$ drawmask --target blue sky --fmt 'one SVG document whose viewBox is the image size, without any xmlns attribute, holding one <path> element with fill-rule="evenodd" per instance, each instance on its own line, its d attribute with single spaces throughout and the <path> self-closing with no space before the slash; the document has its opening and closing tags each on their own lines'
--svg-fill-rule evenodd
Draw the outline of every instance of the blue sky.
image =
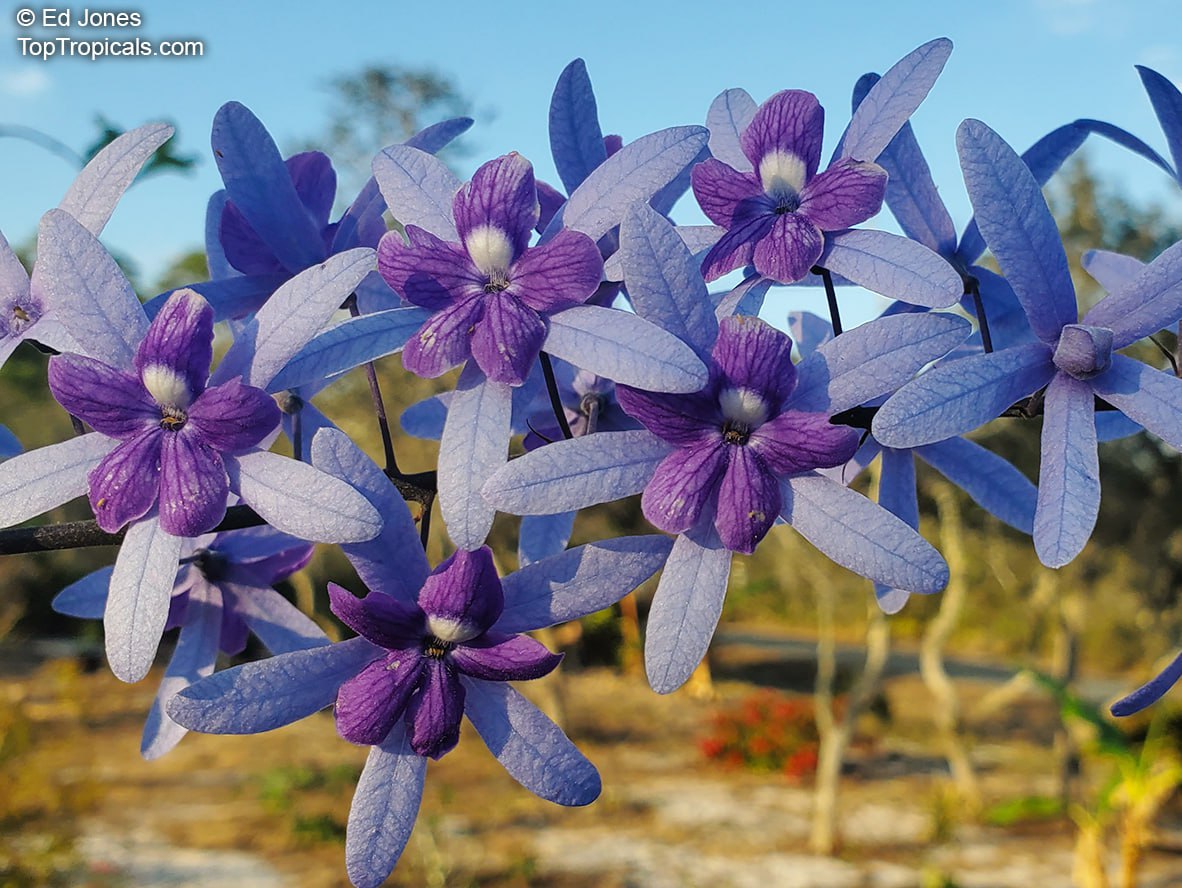
<svg viewBox="0 0 1182 888">
<path fill-rule="evenodd" d="M 916 46 L 936 36 L 949 36 L 956 45 L 945 72 L 913 120 L 937 181 L 959 224 L 969 215 L 954 148 L 955 126 L 967 116 L 983 119 L 1021 150 L 1054 126 L 1078 117 L 1096 117 L 1124 126 L 1162 151 L 1165 145 L 1132 65 L 1149 64 L 1177 83 L 1182 81 L 1182 39 L 1175 4 L 1166 0 L 1001 0 L 983 5 L 938 2 L 846 3 L 838 16 L 821 4 L 782 0 L 761 4 L 682 2 L 675 7 L 638 0 L 601 0 L 583 7 L 568 2 L 434 3 L 356 2 L 329 12 L 327 4 L 298 8 L 288 1 L 141 3 L 143 24 L 128 37 L 202 39 L 207 51 L 197 59 L 36 59 L 19 56 L 18 35 L 37 35 L 17 27 L 15 2 L 0 14 L 0 122 L 36 127 L 80 150 L 93 137 L 96 112 L 126 128 L 165 117 L 179 124 L 180 150 L 203 158 L 194 175 L 151 178 L 131 189 L 106 232 L 109 247 L 134 259 L 150 279 L 175 254 L 200 242 L 205 200 L 220 184 L 207 147 L 210 122 L 218 106 L 232 98 L 250 106 L 287 151 L 326 127 L 329 79 L 373 63 L 432 68 L 452 78 L 477 111 L 463 174 L 488 158 L 516 149 L 533 161 L 541 177 L 555 181 L 545 132 L 548 101 L 557 74 L 575 56 L 587 60 L 604 128 L 629 140 L 664 126 L 702 122 L 711 99 L 725 88 L 741 86 L 759 100 L 782 88 L 811 89 L 827 109 L 827 152 L 848 119 L 849 91 L 859 74 L 883 70 Z M 25 142 L 0 138 L 0 231 L 19 242 L 34 232 L 39 214 L 59 200 L 74 173 L 63 160 Z M 1164 175 L 1115 147 L 1097 144 L 1091 153 L 1100 171 L 1138 199 L 1182 204 Z M 53 5 L 80 13 L 86 0 L 56 0 Z"/>
</svg>

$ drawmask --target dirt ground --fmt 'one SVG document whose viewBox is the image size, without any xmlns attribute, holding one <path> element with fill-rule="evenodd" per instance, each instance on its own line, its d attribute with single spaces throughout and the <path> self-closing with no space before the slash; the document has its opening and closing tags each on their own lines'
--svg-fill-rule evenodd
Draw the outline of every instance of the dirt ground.
<svg viewBox="0 0 1182 888">
<path fill-rule="evenodd" d="M 746 660 L 718 658 L 714 699 L 698 699 L 686 691 L 659 698 L 638 679 L 600 668 L 563 676 L 560 692 L 568 733 L 599 768 L 605 785 L 601 799 L 585 809 L 564 809 L 539 800 L 508 777 L 467 725 L 458 748 L 429 768 L 422 815 L 390 885 L 598 888 L 707 886 L 767 888 L 1056 888 L 1071 885 L 1075 827 L 1064 817 L 997 827 L 972 824 L 949 802 L 947 769 L 932 742 L 926 691 L 914 675 L 894 676 L 885 687 L 893 722 L 875 741 L 858 746 L 841 789 L 843 844 L 839 856 L 821 859 L 806 852 L 813 792 L 810 782 L 723 768 L 704 759 L 698 745 L 716 708 L 751 692 L 753 685 L 726 676 L 745 674 Z M 0 754 L 0 886 L 344 886 L 343 837 L 349 802 L 367 751 L 338 739 L 327 712 L 266 735 L 246 737 L 187 736 L 172 753 L 153 763 L 139 758 L 139 735 L 160 671 L 135 686 L 122 685 L 103 669 L 87 672 L 73 659 L 48 661 L 28 672 L 0 668 L 0 704 L 6 714 Z M 1028 694 L 988 724 L 976 725 L 972 753 L 988 803 L 1052 793 L 1050 735 L 1054 720 L 1048 701 Z M 1182 885 L 1182 857 L 1163 848 L 1149 853 L 1142 888 Z M 961 680 L 957 686 L 970 704 L 991 689 L 982 681 Z"/>
</svg>

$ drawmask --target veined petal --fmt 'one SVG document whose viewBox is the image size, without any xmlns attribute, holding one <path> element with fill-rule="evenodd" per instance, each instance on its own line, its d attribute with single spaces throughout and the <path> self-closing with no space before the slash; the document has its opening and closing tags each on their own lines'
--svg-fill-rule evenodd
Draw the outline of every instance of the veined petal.
<svg viewBox="0 0 1182 888">
<path fill-rule="evenodd" d="M 152 321 L 135 354 L 134 365 L 145 385 L 161 405 L 185 407 L 205 389 L 212 358 L 213 324 L 213 310 L 203 298 L 192 290 L 180 290 L 174 292 Z"/>
<path fill-rule="evenodd" d="M 1110 328 L 1113 334 L 1112 349 L 1120 349 L 1146 336 L 1173 325 L 1182 317 L 1182 242 L 1168 248 L 1126 283 L 1094 306 L 1079 323 Z"/>
<path fill-rule="evenodd" d="M 49 360 L 48 381 L 55 399 L 72 415 L 87 423 L 97 431 L 114 438 L 126 439 L 158 426 L 161 416 L 159 408 L 136 377 L 85 356 L 64 353 Z"/>
<path fill-rule="evenodd" d="M 554 89 L 549 108 L 549 141 L 556 168 L 567 192 L 573 192 L 591 172 L 606 160 L 607 155 L 597 113 L 597 104 L 583 59 L 574 59 L 561 73 Z"/>
<path fill-rule="evenodd" d="M 823 247 L 823 237 L 821 231 L 802 213 L 785 213 L 772 217 L 774 222 L 771 228 L 755 245 L 751 256 L 752 262 L 759 273 L 781 283 L 792 283 L 805 277 L 821 255 Z M 720 241 L 715 250 L 722 246 Z"/>
<path fill-rule="evenodd" d="M 719 438 L 699 445 L 676 449 L 661 461 L 645 489 L 642 499 L 642 508 L 646 518 L 656 527 L 670 533 L 681 533 L 695 526 L 702 517 L 703 512 L 712 501 L 727 465 L 730 448 Z"/>
<path fill-rule="evenodd" d="M 476 267 L 462 246 L 442 240 L 429 232 L 409 224 L 406 228 L 407 244 L 396 231 L 386 233 L 377 246 L 378 270 L 386 283 L 410 303 L 432 310 L 440 310 L 458 299 L 470 295 L 474 288 L 482 289 L 487 279 Z"/>
<path fill-rule="evenodd" d="M 1140 274 L 1147 264 L 1137 258 L 1110 251 L 1093 249 L 1085 251 L 1081 258 L 1081 266 L 1110 294 L 1119 291 Z M 1085 317 L 1091 317 L 1090 311 Z"/>
<path fill-rule="evenodd" d="M 293 155 L 285 160 L 284 164 L 299 198 L 318 228 L 327 227 L 336 195 L 337 179 L 330 158 L 320 151 L 308 151 Z"/>
<path fill-rule="evenodd" d="M 875 163 L 845 158 L 818 175 L 806 184 L 801 194 L 801 202 L 797 212 L 806 217 L 822 231 L 833 231 L 851 227 L 874 216 L 881 207 L 887 183 L 887 172 Z"/>
<path fill-rule="evenodd" d="M 451 660 L 459 671 L 474 678 L 492 681 L 516 681 L 537 679 L 549 673 L 562 661 L 562 655 L 553 653 L 529 636 L 517 634 L 508 635 L 491 632 L 472 642 L 458 645 L 450 654 Z"/>
<path fill-rule="evenodd" d="M 824 124 L 824 111 L 814 94 L 801 90 L 785 90 L 775 94 L 761 105 L 740 137 L 742 150 L 756 171 L 760 171 L 761 161 L 772 152 L 782 152 L 798 158 L 803 167 L 803 182 L 816 175 L 821 153 Z"/>
<path fill-rule="evenodd" d="M 752 432 L 745 449 L 754 450 L 776 475 L 784 476 L 821 468 L 836 467 L 851 459 L 858 447 L 858 435 L 855 429 L 830 423 L 827 414 L 789 410 L 773 418 Z"/>
<path fill-rule="evenodd" d="M 1045 398 L 1038 494 L 1033 527 L 1033 537 L 1036 551 L 1043 564 L 1056 568 L 1066 565 L 1080 553 L 1090 537 L 1098 515 L 1100 500 L 1100 483 L 1092 388 L 1089 384 L 1059 372 L 1048 385 Z"/>
<path fill-rule="evenodd" d="M 639 421 L 654 435 L 671 445 L 681 447 L 703 443 L 709 438 L 718 438 L 723 419 L 718 407 L 717 394 L 709 392 L 685 395 L 670 395 L 645 391 L 617 385 L 616 394 L 621 407 L 626 413 Z"/>
<path fill-rule="evenodd" d="M 406 718 L 412 748 L 418 755 L 439 759 L 458 744 L 461 721 L 464 713 L 465 689 L 456 673 L 441 660 L 424 659 L 418 693 L 409 701 Z"/>
<path fill-rule="evenodd" d="M 465 642 L 486 632 L 500 617 L 504 603 L 502 587 L 493 562 L 491 550 L 485 545 L 473 551 L 458 550 L 436 568 L 425 581 L 418 597 L 418 605 L 427 616 L 427 623 L 432 635 L 446 642 Z"/>
<path fill-rule="evenodd" d="M 595 292 L 602 278 L 603 261 L 596 243 L 580 232 L 564 229 L 546 243 L 526 249 L 510 270 L 510 292 L 528 306 L 540 312 L 553 312 L 583 303 Z"/>
<path fill-rule="evenodd" d="M 750 554 L 767 533 L 779 515 L 781 500 L 777 478 L 753 448 L 741 446 L 730 448 L 730 456 L 718 490 L 718 501 L 715 525 L 722 543 L 730 550 Z"/>
<path fill-rule="evenodd" d="M 87 475 L 119 442 L 102 434 L 90 433 L 15 456 L 5 461 L 0 476 L 0 528 L 15 525 L 86 493 L 88 485 Z"/>
<path fill-rule="evenodd" d="M 1000 456 L 964 438 L 950 438 L 944 441 L 918 448 L 914 451 L 926 462 L 967 493 L 976 503 L 1002 521 L 1027 534 L 1032 534 L 1037 495 L 1035 486 L 1016 468 Z"/>
<path fill-rule="evenodd" d="M 709 149 L 712 156 L 739 171 L 750 171 L 751 164 L 741 148 L 741 134 L 748 128 L 758 109 L 756 103 L 744 89 L 728 89 L 715 98 L 707 112 L 706 124 L 710 131 Z"/>
<path fill-rule="evenodd" d="M 177 432 L 157 430 L 160 451 L 159 488 L 159 507 L 161 527 L 167 532 L 183 537 L 194 537 L 212 530 L 225 516 L 229 484 L 221 455 L 194 429 L 186 427 Z"/>
<path fill-rule="evenodd" d="M 751 391 L 766 402 L 769 414 L 777 413 L 794 389 L 797 380 L 795 367 L 791 359 L 792 342 L 787 335 L 758 318 L 739 316 L 722 319 L 718 337 L 711 356 L 725 378 L 717 385 Z"/>
<path fill-rule="evenodd" d="M 389 651 L 363 668 L 359 673 L 343 683 L 338 694 L 334 711 L 337 733 L 346 740 L 359 745 L 374 745 L 382 743 L 403 714 L 422 674 L 424 659 L 419 649 L 415 648 Z"/>
<path fill-rule="evenodd" d="M 1143 363 L 1119 354 L 1113 354 L 1111 369 L 1089 381 L 1093 390 L 1127 416 L 1176 449 L 1182 450 L 1182 381 L 1168 372 L 1163 372 Z"/>
<path fill-rule="evenodd" d="M 752 173 L 739 171 L 720 160 L 712 158 L 693 167 L 691 174 L 691 182 L 695 198 L 704 213 L 714 223 L 728 228 L 736 223 L 736 214 L 745 217 L 749 211 L 738 213 L 744 202 L 763 197 L 763 189 L 757 177 Z"/>
<path fill-rule="evenodd" d="M 200 433 L 201 438 L 210 446 L 220 452 L 242 452 L 260 444 L 279 424 L 280 412 L 273 398 L 260 389 L 243 384 L 240 380 L 235 379 L 222 385 L 209 388 L 198 397 L 188 412 L 188 425 Z"/>
<path fill-rule="evenodd" d="M 158 427 L 152 427 L 121 443 L 101 460 L 88 474 L 89 500 L 97 522 L 102 529 L 110 533 L 118 531 L 127 522 L 144 516 L 156 503 L 160 490 L 160 471 L 162 436 L 168 434 Z"/>
<path fill-rule="evenodd" d="M 702 262 L 702 273 L 705 280 L 711 282 L 721 277 L 732 270 L 751 264 L 756 247 L 765 237 L 769 236 L 778 219 L 783 218 L 770 211 L 763 213 L 753 213 L 728 229 L 708 251 Z"/>
<path fill-rule="evenodd" d="M 476 323 L 470 344 L 472 356 L 483 372 L 493 382 L 514 386 L 523 384 L 540 352 L 547 332 L 547 325 L 538 312 L 522 303 L 510 291 L 486 294 L 482 297 L 483 315 Z"/>
<path fill-rule="evenodd" d="M 524 157 L 514 152 L 484 163 L 473 175 L 472 179 L 461 188 L 453 200 L 453 211 L 457 230 L 463 243 L 467 245 L 474 232 L 487 227 L 493 229 L 509 240 L 512 247 L 511 261 L 517 258 L 528 244 L 540 211 L 532 166 Z"/>
<path fill-rule="evenodd" d="M 484 315 L 484 295 L 473 295 L 437 312 L 428 319 L 417 332 L 407 340 L 403 353 L 403 361 L 405 368 L 422 377 L 434 378 L 465 361 L 471 353 L 471 341 L 474 330 Z"/>
<path fill-rule="evenodd" d="M 321 628 L 306 615 L 273 589 L 266 587 L 245 587 L 222 582 L 223 589 L 234 596 L 234 610 L 243 620 L 249 629 L 272 654 L 279 654 L 329 645 L 329 640 Z"/>
<path fill-rule="evenodd" d="M 878 503 L 913 529 L 919 530 L 919 516 L 914 455 L 910 451 L 881 448 L 882 456 Z M 876 601 L 884 613 L 891 614 L 899 612 L 911 596 L 908 590 L 892 588 L 875 582 Z"/>
<path fill-rule="evenodd" d="M 849 281 L 877 293 L 909 304 L 932 308 L 945 308 L 955 305 L 963 293 L 963 282 L 959 274 L 948 261 L 918 242 L 887 232 L 855 229 L 826 235 L 825 250 L 818 263 Z"/>
</svg>

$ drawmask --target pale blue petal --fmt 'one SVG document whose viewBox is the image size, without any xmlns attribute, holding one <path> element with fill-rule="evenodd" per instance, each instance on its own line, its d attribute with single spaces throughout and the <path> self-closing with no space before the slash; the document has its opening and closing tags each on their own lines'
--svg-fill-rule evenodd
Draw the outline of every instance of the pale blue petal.
<svg viewBox="0 0 1182 888">
<path fill-rule="evenodd" d="M 1135 278 L 1145 268 L 1146 263 L 1136 258 L 1109 251 L 1092 249 L 1084 252 L 1081 258 L 1081 266 L 1109 293 L 1117 292 Z"/>
<path fill-rule="evenodd" d="M 228 278 L 240 274 L 227 261 L 220 237 L 221 220 L 228 200 L 225 190 L 221 189 L 213 193 L 207 203 L 204 230 L 204 237 L 206 257 L 206 264 L 209 276 L 214 279 Z M 154 312 L 149 312 L 149 317 L 154 317 Z"/>
<path fill-rule="evenodd" d="M 518 561 L 522 567 L 559 553 L 566 549 L 577 513 L 572 510 L 553 515 L 523 516 L 520 527 L 518 549 Z"/>
<path fill-rule="evenodd" d="M 1136 67 L 1162 129 L 1172 156 L 1176 177 L 1182 174 L 1182 94 L 1176 86 L 1156 71 L 1144 66 Z"/>
<path fill-rule="evenodd" d="M 171 137 L 174 131 L 170 125 L 160 123 L 145 125 L 124 133 L 113 140 L 91 159 L 73 182 L 59 205 L 60 209 L 68 213 L 90 232 L 97 236 L 101 233 L 119 200 L 156 149 Z"/>
<path fill-rule="evenodd" d="M 373 161 L 373 174 L 394 217 L 403 225 L 415 225 L 446 241 L 459 242 L 452 212 L 452 200 L 462 184 L 446 165 L 430 154 L 402 144 L 385 148 Z"/>
<path fill-rule="evenodd" d="M 498 631 L 512 633 L 525 632 L 580 618 L 610 606 L 652 576 L 667 559 L 673 542 L 662 534 L 611 539 L 584 545 L 530 564 L 502 579 L 506 607 L 494 627 Z"/>
<path fill-rule="evenodd" d="M 693 538 L 685 534 L 677 536 L 654 595 L 646 626 L 645 665 L 649 684 L 658 693 L 669 693 L 682 686 L 705 656 L 721 614 L 733 555 L 719 540 L 711 526 Z"/>
<path fill-rule="evenodd" d="M 831 323 L 817 315 L 807 311 L 794 311 L 788 313 L 788 331 L 802 359 L 806 358 L 822 345 L 833 339 L 833 329 Z M 803 369 L 798 366 L 798 370 Z"/>
<path fill-rule="evenodd" d="M 360 365 L 399 351 L 431 314 L 416 306 L 391 309 L 344 320 L 316 336 L 292 357 L 268 385 L 268 391 L 274 392 L 297 387 L 342 373 Z"/>
<path fill-rule="evenodd" d="M 162 293 L 145 303 L 144 311 L 149 318 L 153 318 L 173 294 L 180 289 L 192 290 L 203 296 L 214 310 L 215 320 L 244 317 L 258 310 L 266 301 L 289 277 L 283 274 L 255 275 L 236 275 L 223 279 L 196 283 Z"/>
<path fill-rule="evenodd" d="M 1143 157 L 1153 163 L 1173 178 L 1177 178 L 1178 174 L 1165 159 L 1153 149 L 1140 139 L 1124 130 L 1106 122 L 1090 119 L 1078 119 L 1075 123 Z"/>
<path fill-rule="evenodd" d="M 892 140 L 901 127 L 919 106 L 934 84 L 952 51 L 952 42 L 946 38 L 938 38 L 922 45 L 894 64 L 869 91 L 854 113 L 835 151 L 834 159 L 848 157 L 861 161 L 874 161 Z"/>
<path fill-rule="evenodd" d="M 314 621 L 271 587 L 249 587 L 223 582 L 223 586 L 236 595 L 235 612 L 242 617 L 250 630 L 272 654 L 280 654 L 319 647 L 329 644 L 329 640 L 323 631 Z"/>
<path fill-rule="evenodd" d="M 556 725 L 531 703 L 506 683 L 481 681 L 461 676 L 467 694 L 465 712 L 488 748 L 514 779 L 543 799 L 567 806 L 588 805 L 600 795 L 601 781 L 595 768 Z"/>
<path fill-rule="evenodd" d="M 639 493 L 651 479 L 659 463 L 671 450 L 670 446 L 646 430 L 600 432 L 593 435 L 554 442 L 511 461 L 490 478 L 484 487 L 484 496 L 495 508 L 514 514 L 552 514 L 557 511 L 573 510 Z"/>
<path fill-rule="evenodd" d="M 471 361 L 463 372 L 452 397 L 440 444 L 438 466 L 438 495 L 441 513 L 452 541 L 461 548 L 473 551 L 483 544 L 491 527 L 496 508 L 483 498 L 480 488 L 506 463 L 511 429 L 511 391 L 510 386 L 487 379 Z"/>
<path fill-rule="evenodd" d="M 934 367 L 904 386 L 885 403 L 874 418 L 872 428 L 875 436 L 883 445 L 902 449 L 933 443 L 968 432 L 997 417 L 1019 399 L 1031 394 L 1051 380 L 1055 372 L 1049 347 L 1041 342 L 1018 346 L 998 352 L 971 356 Z"/>
<path fill-rule="evenodd" d="M 859 326 L 819 346 L 798 365 L 798 383 L 788 402 L 793 409 L 811 412 L 837 413 L 866 403 L 903 385 L 927 364 L 943 356 L 964 341 L 972 331 L 971 323 L 951 314 L 915 313 L 881 317 Z"/>
<path fill-rule="evenodd" d="M 549 317 L 549 331 L 543 346 L 545 351 L 578 367 L 617 382 L 650 391 L 676 393 L 698 392 L 708 380 L 706 367 L 690 347 L 655 324 L 629 312 L 584 304 L 562 311 Z"/>
<path fill-rule="evenodd" d="M 355 675 L 366 665 L 382 655 L 382 650 L 360 636 L 347 641 L 252 662 L 217 673 L 189 687 L 175 696 L 166 708 L 171 718 L 188 729 L 217 734 L 253 734 L 278 728 L 308 716 L 333 703 L 341 684 Z"/>
<path fill-rule="evenodd" d="M 450 391 L 426 398 L 406 408 L 401 415 L 400 422 L 403 431 L 413 436 L 436 441 L 441 437 L 451 396 Z"/>
<path fill-rule="evenodd" d="M 686 126 L 666 129 L 642 137 L 626 145 L 589 174 L 548 226 L 544 239 L 563 227 L 583 232 L 596 240 L 618 225 L 628 207 L 638 201 L 647 201 L 693 162 L 708 140 L 709 132 L 702 127 Z"/>
<path fill-rule="evenodd" d="M 957 304 L 963 292 L 963 280 L 949 262 L 918 242 L 882 231 L 852 229 L 847 231 L 826 234 L 826 245 L 818 264 L 871 291 L 910 304 L 933 308 L 945 308 Z"/>
<path fill-rule="evenodd" d="M 346 483 L 306 463 L 265 451 L 257 451 L 237 456 L 223 455 L 231 488 L 269 524 L 281 531 L 306 540 L 333 543 L 358 542 L 374 538 L 380 530 L 382 522 L 378 513 L 363 496 Z"/>
<path fill-rule="evenodd" d="M 431 154 L 437 153 L 461 135 L 469 130 L 475 121 L 470 117 L 458 117 L 444 120 L 426 127 L 408 139 L 404 144 Z"/>
<path fill-rule="evenodd" d="M 1097 440 L 1102 443 L 1116 440 L 1136 434 L 1145 430 L 1140 425 L 1117 410 L 1097 411 L 1096 417 Z"/>
<path fill-rule="evenodd" d="M 1033 532 L 1034 545 L 1040 561 L 1048 567 L 1059 568 L 1071 562 L 1084 548 L 1094 528 L 1100 505 L 1100 481 L 1094 415 L 1094 400 L 1091 385 L 1058 372 L 1047 388 L 1044 405 L 1039 482 Z"/>
<path fill-rule="evenodd" d="M 715 310 L 715 315 L 718 320 L 735 315 L 755 317 L 759 315 L 768 291 L 774 282 L 770 279 L 754 274 L 721 298 Z"/>
<path fill-rule="evenodd" d="M 311 461 L 311 446 L 317 432 L 322 429 L 335 429 L 336 425 L 314 405 L 305 399 L 299 409 L 301 429 L 301 452 L 297 457 L 304 461 Z M 289 440 L 294 441 L 294 429 L 293 414 L 282 413 L 281 420 L 283 431 Z M 303 396 L 301 392 L 296 395 Z"/>
<path fill-rule="evenodd" d="M 915 465 L 912 452 L 883 448 L 879 489 L 879 505 L 886 509 L 913 529 L 918 530 L 919 518 Z M 889 587 L 875 582 L 875 596 L 880 609 L 889 614 L 897 613 L 904 606 L 910 595 L 908 590 Z"/>
<path fill-rule="evenodd" d="M 813 545 L 838 564 L 886 586 L 923 594 L 939 592 L 948 584 L 948 567 L 938 552 L 911 527 L 860 494 L 814 472 L 786 478 L 781 484 L 783 502 L 782 517 Z"/>
<path fill-rule="evenodd" d="M 1033 329 L 1041 340 L 1055 342 L 1063 326 L 1076 322 L 1078 316 L 1075 293 L 1060 235 L 1037 181 L 1018 155 L 999 136 L 980 121 L 966 120 L 958 128 L 957 141 L 964 178 L 982 234 L 1024 309 Z"/>
<path fill-rule="evenodd" d="M 742 150 L 740 138 L 755 116 L 758 106 L 744 89 L 728 89 L 715 98 L 707 111 L 706 125 L 710 132 L 709 147 L 712 156 L 741 172 L 752 171 L 752 163 Z"/>
<path fill-rule="evenodd" d="M 1037 494 L 1035 485 L 1010 463 L 996 454 L 964 438 L 951 438 L 938 443 L 917 448 L 916 453 L 926 462 L 967 493 L 976 503 L 1002 521 L 1014 528 L 1028 534 L 1032 534 Z"/>
<path fill-rule="evenodd" d="M 0 528 L 21 523 L 86 493 L 88 488 L 87 473 L 99 463 L 104 456 L 119 444 L 118 440 L 96 433 L 89 433 L 63 442 L 20 454 L 4 462 L 0 477 Z"/>
<path fill-rule="evenodd" d="M 166 623 L 181 550 L 184 540 L 162 531 L 157 516 L 153 515 L 134 522 L 129 526 L 113 568 L 104 616 L 106 655 L 112 671 L 121 681 L 136 682 L 143 678 L 151 667 Z"/>
<path fill-rule="evenodd" d="M 1182 381 L 1169 372 L 1160 371 L 1143 363 L 1119 354 L 1113 354 L 1111 369 L 1089 381 L 1095 393 L 1117 408 L 1128 417 L 1178 450 L 1182 450 Z"/>
<path fill-rule="evenodd" d="M 105 608 L 113 566 L 108 566 L 99 569 L 67 586 L 53 600 L 51 606 L 58 613 L 82 619 L 102 619 Z"/>
<path fill-rule="evenodd" d="M 1110 710 L 1114 716 L 1125 717 L 1139 712 L 1158 700 L 1177 683 L 1182 674 L 1182 653 L 1179 653 L 1164 670 L 1144 685 L 1114 703 Z"/>
<path fill-rule="evenodd" d="M 422 798 L 428 759 L 414 753 L 403 722 L 399 721 L 380 745 L 371 748 L 353 797 L 347 827 L 345 848 L 346 868 L 350 880 L 356 888 L 376 888 L 384 882 L 393 870 L 408 841 L 416 821 Z"/>
<path fill-rule="evenodd" d="M 576 58 L 561 73 L 554 89 L 549 109 L 549 141 L 555 166 L 568 194 L 573 193 L 592 171 L 605 161 L 607 156 L 598 118 L 596 101 L 584 61 Z"/>
<path fill-rule="evenodd" d="M 1167 249 L 1124 285 L 1099 302 L 1086 314 L 1080 323 L 1110 329 L 1113 333 L 1112 349 L 1120 349 L 1142 338 L 1174 325 L 1182 316 L 1182 241 Z"/>
</svg>

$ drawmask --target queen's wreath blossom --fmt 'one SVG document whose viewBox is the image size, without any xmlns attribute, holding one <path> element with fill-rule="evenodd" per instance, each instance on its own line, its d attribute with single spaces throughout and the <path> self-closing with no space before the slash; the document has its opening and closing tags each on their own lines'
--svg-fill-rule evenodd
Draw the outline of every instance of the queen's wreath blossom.
<svg viewBox="0 0 1182 888">
<path fill-rule="evenodd" d="M 947 567 L 938 553 L 909 527 L 869 500 L 814 470 L 847 462 L 857 448 L 857 432 L 828 422 L 832 415 L 888 392 L 968 336 L 970 326 L 960 318 L 932 314 L 902 316 L 854 329 L 818 350 L 800 368 L 791 363 L 789 338 L 755 317 L 714 317 L 695 261 L 670 224 L 651 209 L 636 204 L 620 227 L 626 286 L 639 312 L 662 322 L 694 347 L 711 371 L 706 386 L 693 394 L 669 395 L 616 385 L 618 401 L 645 429 L 597 433 L 549 444 L 508 463 L 483 488 L 492 505 L 516 514 L 551 514 L 640 493 L 646 518 L 677 537 L 654 598 L 644 649 L 650 684 L 661 693 L 680 687 L 704 654 L 721 613 L 733 551 L 752 552 L 778 518 L 790 523 L 833 560 L 877 581 L 918 592 L 936 592 L 947 583 Z"/>
<path fill-rule="evenodd" d="M 349 878 L 358 886 L 377 886 L 391 872 L 409 836 L 420 803 L 428 758 L 440 758 L 457 744 L 462 717 L 467 717 L 488 747 L 514 778 L 543 798 L 563 805 L 585 805 L 599 796 L 598 773 L 559 728 L 506 682 L 542 677 L 561 660 L 523 632 L 577 618 L 610 605 L 656 571 L 669 552 L 669 540 L 656 536 L 624 538 L 581 546 L 499 578 L 489 549 L 460 550 L 430 571 L 407 507 L 383 473 L 340 432 L 325 430 L 313 442 L 313 462 L 360 488 L 383 516 L 383 531 L 375 540 L 342 546 L 369 591 L 361 600 L 339 586 L 330 585 L 331 609 L 358 637 L 340 643 L 279 656 L 224 671 L 182 690 L 167 708 L 172 719 L 188 728 L 213 733 L 256 733 L 282 726 L 333 704 L 338 734 L 350 742 L 373 746 L 356 791 L 349 816 L 345 852 Z"/>
</svg>

